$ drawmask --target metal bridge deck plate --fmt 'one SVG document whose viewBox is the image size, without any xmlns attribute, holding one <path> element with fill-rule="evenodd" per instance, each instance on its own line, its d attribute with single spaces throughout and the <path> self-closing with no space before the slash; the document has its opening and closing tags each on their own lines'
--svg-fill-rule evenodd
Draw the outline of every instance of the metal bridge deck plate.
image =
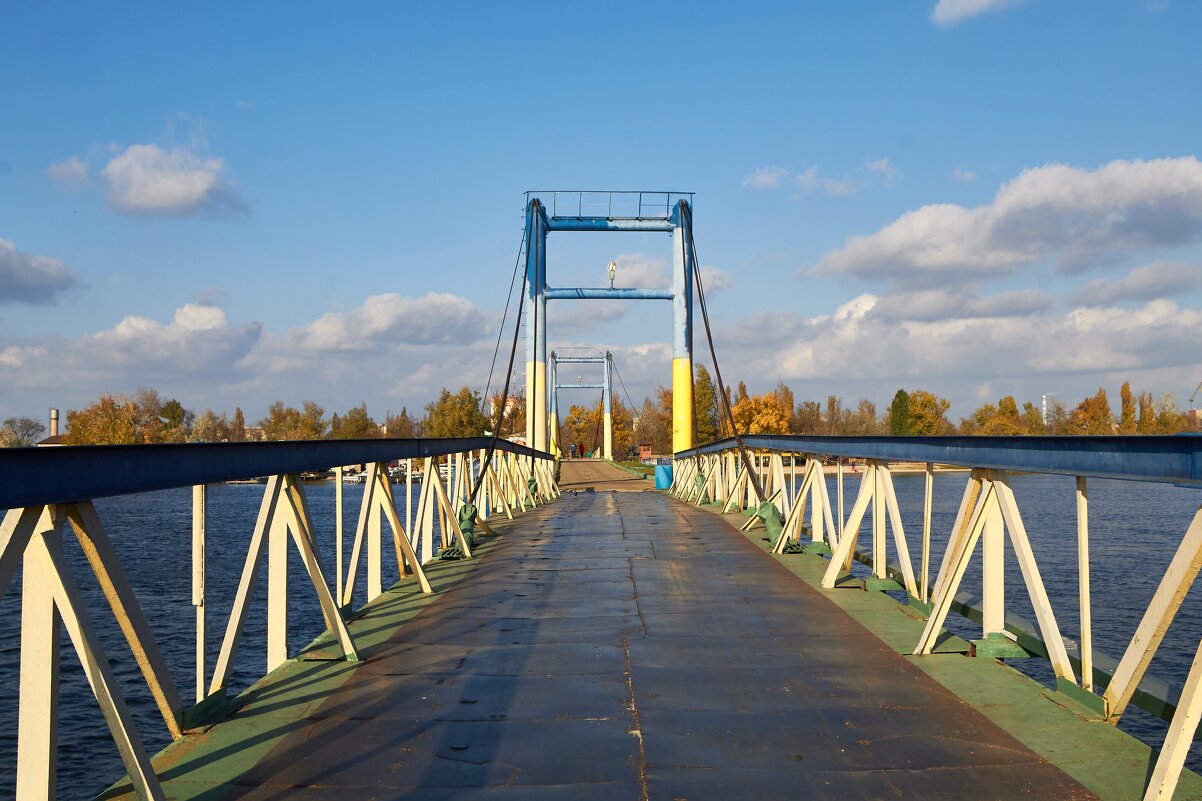
<svg viewBox="0 0 1202 801">
<path fill-rule="evenodd" d="M 373 634 L 361 666 L 293 662 L 273 687 L 269 678 L 247 709 L 200 738 L 187 755 L 157 761 L 170 797 L 243 798 L 569 799 L 894 798 L 1094 798 L 1092 794 L 939 684 L 718 517 L 657 493 L 586 492 L 565 497 L 519 518 L 470 565 L 459 563 L 441 581 L 437 599 L 409 610 L 398 625 L 358 625 Z M 239 746 L 270 745 L 235 772 L 228 767 Z"/>
</svg>

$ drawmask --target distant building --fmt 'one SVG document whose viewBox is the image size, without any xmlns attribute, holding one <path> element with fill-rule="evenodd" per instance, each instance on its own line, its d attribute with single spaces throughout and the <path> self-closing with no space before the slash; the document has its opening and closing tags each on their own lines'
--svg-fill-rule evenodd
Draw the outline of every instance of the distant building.
<svg viewBox="0 0 1202 801">
<path fill-rule="evenodd" d="M 36 447 L 51 447 L 64 445 L 63 438 L 59 433 L 59 411 L 56 407 L 49 410 L 49 436 L 36 443 Z"/>
</svg>

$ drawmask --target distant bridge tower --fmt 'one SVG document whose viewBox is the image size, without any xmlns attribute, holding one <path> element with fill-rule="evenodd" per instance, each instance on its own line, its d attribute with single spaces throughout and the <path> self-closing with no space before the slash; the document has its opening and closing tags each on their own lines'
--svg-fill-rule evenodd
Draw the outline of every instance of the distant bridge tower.
<svg viewBox="0 0 1202 801">
<path fill-rule="evenodd" d="M 528 293 L 526 299 L 526 351 L 527 443 L 536 450 L 549 451 L 549 431 L 546 332 L 546 303 L 550 299 L 670 300 L 673 307 L 673 451 L 692 448 L 692 300 L 693 296 L 692 221 L 692 193 L 678 192 L 549 191 L 527 193 L 525 246 Z M 546 234 L 561 231 L 602 232 L 660 232 L 672 234 L 672 284 L 669 289 L 596 287 L 582 288 L 555 288 L 547 286 L 546 263 Z M 549 197 L 550 211 L 538 195 Z"/>
<path fill-rule="evenodd" d="M 608 351 L 601 355 L 593 356 L 558 356 L 553 350 L 550 355 L 550 450 L 551 455 L 561 455 L 562 443 L 558 442 L 559 419 L 558 398 L 558 390 L 566 388 L 579 389 L 603 389 L 603 429 L 602 454 L 604 459 L 613 460 L 612 363 L 612 354 Z M 604 364 L 603 379 L 602 384 L 588 383 L 559 383 L 557 376 L 559 364 Z"/>
</svg>

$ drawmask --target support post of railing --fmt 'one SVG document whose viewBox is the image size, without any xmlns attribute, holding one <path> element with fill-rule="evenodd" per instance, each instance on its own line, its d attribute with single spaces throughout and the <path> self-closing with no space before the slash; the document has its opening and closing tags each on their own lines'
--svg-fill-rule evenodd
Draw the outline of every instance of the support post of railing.
<svg viewBox="0 0 1202 801">
<path fill-rule="evenodd" d="M 206 638 L 205 625 L 206 533 L 207 489 L 206 485 L 194 485 L 193 490 L 192 546 L 192 604 L 196 610 L 196 702 L 199 703 L 206 698 Z"/>
<path fill-rule="evenodd" d="M 996 503 L 987 510 L 982 536 L 982 618 L 983 637 L 1004 631 L 1005 606 L 1004 591 L 1004 552 L 1005 536 L 1004 523 L 1001 512 Z"/>
<path fill-rule="evenodd" d="M 344 466 L 337 466 L 335 478 L 336 483 L 335 492 L 335 515 L 336 519 L 335 534 L 336 568 L 336 592 L 335 597 L 340 605 L 343 595 L 344 555 L 343 543 L 344 531 L 344 509 L 343 486 Z"/>
<path fill-rule="evenodd" d="M 919 587 L 920 599 L 924 604 L 930 602 L 929 593 L 929 576 L 930 544 L 933 491 L 933 463 L 928 462 L 925 466 L 925 483 L 921 567 L 921 583 Z"/>
<path fill-rule="evenodd" d="M 840 542 L 843 540 L 845 515 L 844 504 L 843 458 L 838 456 L 837 463 L 837 490 L 838 518 L 837 522 L 838 528 L 838 538 Z"/>
<path fill-rule="evenodd" d="M 367 598 L 369 602 L 382 594 L 382 523 L 380 511 L 376 503 L 375 495 L 377 491 L 379 464 L 374 463 L 368 466 L 367 485 L 364 490 L 371 500 L 364 500 L 368 510 L 367 525 Z"/>
<path fill-rule="evenodd" d="M 288 659 L 288 538 L 287 519 L 277 509 L 269 525 L 267 546 L 268 554 L 267 658 L 267 673 L 283 664 Z M 273 479 L 281 486 L 284 482 L 284 476 L 278 476 Z"/>
<path fill-rule="evenodd" d="M 1087 481 L 1084 476 L 1077 476 L 1076 481 L 1076 502 L 1077 510 L 1080 631 L 1081 683 L 1082 689 L 1093 691 L 1093 665 L 1091 619 L 1090 580 L 1090 567 L 1088 533 L 1088 502 Z"/>
<path fill-rule="evenodd" d="M 57 742 L 60 616 L 55 605 L 50 578 L 45 572 L 44 560 L 31 557 L 32 548 L 27 548 L 22 566 L 22 587 L 16 799 L 53 799 L 56 795 Z M 55 508 L 48 507 L 37 526 L 40 530 Z"/>
<path fill-rule="evenodd" d="M 413 464 L 413 459 L 406 459 L 405 465 L 406 469 L 406 530 L 411 536 L 413 533 L 413 508 L 412 504 L 413 498 L 413 484 L 412 480 Z"/>
<path fill-rule="evenodd" d="M 873 571 L 876 578 L 883 579 L 887 578 L 886 566 L 887 560 L 885 526 L 886 498 L 884 484 L 885 463 L 876 463 L 870 468 L 873 474 L 872 507 L 872 553 Z"/>
</svg>

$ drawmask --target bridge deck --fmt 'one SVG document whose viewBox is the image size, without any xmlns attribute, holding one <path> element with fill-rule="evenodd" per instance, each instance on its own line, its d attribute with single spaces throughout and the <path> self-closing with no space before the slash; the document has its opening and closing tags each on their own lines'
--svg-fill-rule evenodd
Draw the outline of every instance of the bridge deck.
<svg viewBox="0 0 1202 801">
<path fill-rule="evenodd" d="M 368 660 L 361 665 L 298 659 L 247 692 L 245 705 L 229 720 L 169 748 L 155 762 L 171 798 L 641 799 L 822 798 L 1092 798 L 1096 796 L 932 678 L 929 671 L 1013 699 L 999 675 L 1018 675 L 997 663 L 954 655 L 927 657 L 920 668 L 791 569 L 717 515 L 649 492 L 580 492 L 518 518 L 473 561 L 438 565 L 430 572 L 440 593 L 433 600 L 416 595 L 408 583 L 391 591 L 352 626 Z M 1112 781 L 1102 765 L 1135 774 L 1126 785 L 1110 783 L 1125 797 L 1137 797 L 1148 749 L 1121 753 L 1110 727 L 1085 724 L 1032 691 L 1025 693 L 1046 709 L 1016 713 L 1042 728 L 1046 714 L 1105 735 L 1084 757 L 1072 748 L 1080 733 L 1056 733 L 1079 777 L 1101 769 L 1093 788 Z M 837 594 L 876 615 L 872 603 L 894 604 L 881 594 L 844 590 Z"/>
</svg>

